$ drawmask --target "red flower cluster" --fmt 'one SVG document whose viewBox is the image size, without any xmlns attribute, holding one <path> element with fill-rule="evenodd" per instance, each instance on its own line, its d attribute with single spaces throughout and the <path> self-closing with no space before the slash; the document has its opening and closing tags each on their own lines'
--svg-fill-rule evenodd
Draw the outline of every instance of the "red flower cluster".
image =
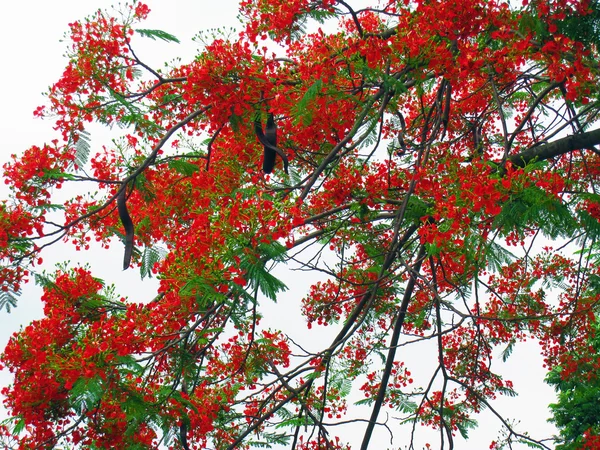
<svg viewBox="0 0 600 450">
<path fill-rule="evenodd" d="M 444 429 L 444 437 L 466 432 L 475 414 L 501 394 L 512 395 L 512 383 L 496 373 L 496 352 L 532 338 L 539 341 L 547 368 L 561 367 L 563 377 L 579 378 L 600 368 L 592 343 L 599 301 L 600 172 L 597 87 L 600 82 L 597 47 L 584 32 L 597 33 L 597 6 L 590 1 L 540 0 L 517 8 L 504 1 L 404 1 L 355 10 L 349 1 L 321 0 L 285 1 L 245 0 L 240 3 L 241 32 L 228 34 L 217 31 L 192 61 L 155 70 L 137 57 L 131 36 L 177 40 L 167 32 L 133 28 L 150 13 L 147 5 L 136 1 L 114 16 L 101 11 L 70 26 L 67 67 L 36 116 L 54 118 L 63 143 L 32 147 L 3 167 L 11 198 L 0 206 L 0 306 L 10 303 L 48 245 L 64 241 L 86 251 L 94 238 L 106 247 L 123 238 L 141 275 L 159 278 L 157 296 L 139 303 L 121 298 L 83 267 L 37 276 L 44 288 L 45 316 L 14 335 L 0 359 L 15 379 L 3 392 L 14 423 L 0 432 L 18 448 L 73 446 L 101 448 L 241 448 L 292 443 L 299 449 L 350 448 L 333 436 L 356 392 L 371 409 L 362 441 L 367 445 L 384 407 L 402 412 L 404 420 Z M 431 379 L 419 381 L 401 349 L 421 340 L 430 344 Z M 84 125 L 90 121 L 125 130 L 111 144 L 99 149 L 88 146 Z M 327 342 L 300 343 L 293 329 L 285 330 L 297 311 L 313 335 L 319 325 L 334 333 Z M 261 321 L 267 302 L 278 301 L 280 330 L 264 327 Z M 75 184 L 94 188 L 57 201 L 57 189 Z M 260 172 L 265 153 L 277 151 L 276 166 L 269 176 Z M 279 279 L 283 270 L 319 275 L 304 285 L 297 276 Z M 509 435 L 540 444 L 503 421 Z M 267 117 L 274 119 L 266 146 L 262 128 Z M 575 258 L 560 252 L 578 244 Z"/>
</svg>

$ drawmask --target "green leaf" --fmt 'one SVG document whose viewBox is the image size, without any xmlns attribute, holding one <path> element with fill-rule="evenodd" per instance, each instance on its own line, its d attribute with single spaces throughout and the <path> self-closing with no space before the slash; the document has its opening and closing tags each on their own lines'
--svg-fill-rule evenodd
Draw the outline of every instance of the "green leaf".
<svg viewBox="0 0 600 450">
<path fill-rule="evenodd" d="M 11 308 L 15 308 L 17 304 L 18 299 L 17 298 L 20 294 L 20 292 L 16 292 L 14 293 L 10 291 L 0 291 L 0 309 L 6 309 L 7 313 L 11 313 Z"/>
<path fill-rule="evenodd" d="M 65 206 L 60 204 L 42 204 L 40 205 L 33 205 L 31 208 L 34 210 L 55 211 L 62 210 L 66 209 L 65 208 Z"/>
<path fill-rule="evenodd" d="M 284 256 L 287 251 L 287 247 L 277 241 L 273 241 L 269 243 L 260 243 L 257 248 L 263 257 L 264 260 L 271 261 L 284 262 Z"/>
<path fill-rule="evenodd" d="M 142 365 L 131 355 L 125 355 L 119 356 L 117 358 L 118 363 L 121 368 L 126 368 L 131 372 L 137 375 L 141 375 L 144 369 Z"/>
<path fill-rule="evenodd" d="M 418 406 L 416 402 L 410 400 L 408 396 L 404 394 L 401 394 L 399 399 L 394 402 L 395 409 L 404 414 L 413 414 L 417 410 Z"/>
<path fill-rule="evenodd" d="M 151 247 L 145 247 L 142 256 L 141 277 L 143 280 L 146 276 L 152 279 L 152 269 L 156 263 L 160 261 L 166 254 L 166 251 L 160 247 L 156 246 Z"/>
<path fill-rule="evenodd" d="M 320 79 L 318 79 L 309 87 L 300 100 L 297 104 L 296 107 L 294 123 L 297 124 L 301 121 L 304 126 L 307 126 L 311 124 L 313 120 L 313 116 L 312 112 L 308 106 L 317 96 L 321 91 L 323 87 L 323 81 Z"/>
<path fill-rule="evenodd" d="M 171 160 L 168 164 L 170 168 L 181 174 L 185 176 L 190 176 L 201 169 L 197 165 L 183 160 L 175 159 L 177 160 Z"/>
<path fill-rule="evenodd" d="M 512 353 L 514 348 L 515 342 L 514 340 L 511 340 L 506 347 L 502 352 L 501 356 L 503 362 L 506 362 Z"/>
<path fill-rule="evenodd" d="M 181 43 L 175 36 L 171 34 L 161 30 L 145 29 L 135 29 L 135 33 L 136 32 L 145 37 L 151 38 L 151 39 L 155 40 L 159 39 L 168 42 L 172 42 Z"/>
<path fill-rule="evenodd" d="M 234 132 L 234 133 L 238 133 L 240 129 L 240 125 L 242 125 L 243 121 L 242 117 L 234 113 L 232 113 L 229 118 L 229 122 L 231 127 Z"/>
<path fill-rule="evenodd" d="M 129 102 L 124 96 L 114 90 L 110 90 L 111 95 L 116 103 L 110 105 L 106 109 L 106 115 L 109 116 L 118 114 L 120 117 L 119 124 L 122 128 L 126 128 L 134 124 L 143 123 L 147 122 L 141 110 L 133 102 Z M 123 111 L 119 109 L 119 104 L 130 113 L 128 114 L 123 114 Z"/>
<path fill-rule="evenodd" d="M 548 447 L 546 447 L 531 441 L 523 439 L 519 439 L 518 442 L 519 443 L 523 444 L 530 448 L 537 449 L 544 449 Z"/>
<path fill-rule="evenodd" d="M 385 88 L 393 90 L 397 94 L 402 94 L 408 92 L 408 89 L 403 81 L 400 80 L 395 76 L 386 73 L 382 74 L 383 82 Z"/>
<path fill-rule="evenodd" d="M 426 216 L 429 209 L 429 205 L 424 201 L 415 195 L 411 195 L 408 200 L 406 208 L 406 218 L 418 223 L 419 223 L 422 217 Z"/>
<path fill-rule="evenodd" d="M 13 436 L 18 436 L 25 428 L 26 423 L 21 416 L 15 416 L 13 417 L 9 417 L 4 419 L 0 421 L 0 426 L 10 429 Z M 2 441 L 0 439 L 0 444 Z M 8 448 L 7 446 L 3 448 Z"/>
<path fill-rule="evenodd" d="M 506 387 L 503 387 L 499 386 L 498 388 L 497 386 L 497 391 L 503 395 L 507 396 L 508 397 L 517 397 L 518 395 L 518 393 L 514 390 L 510 388 Z"/>
<path fill-rule="evenodd" d="M 294 416 L 294 417 L 283 421 L 277 424 L 275 427 L 276 428 L 301 427 L 310 425 L 313 423 L 312 419 L 308 416 L 300 417 Z"/>
<path fill-rule="evenodd" d="M 336 13 L 337 12 L 331 11 L 324 9 L 316 8 L 312 9 L 312 8 L 306 12 L 307 16 L 321 24 L 325 23 L 326 20 L 332 17 L 335 17 Z"/>
<path fill-rule="evenodd" d="M 237 252 L 237 254 L 244 254 L 240 261 L 239 267 L 243 270 L 251 288 L 255 289 L 258 288 L 265 296 L 274 301 L 277 299 L 277 293 L 288 290 L 286 285 L 276 277 L 272 275 L 266 267 L 266 261 L 283 261 L 287 248 L 277 241 L 267 243 L 260 243 L 257 248 L 258 255 L 250 255 L 246 254 L 242 251 Z"/>
<path fill-rule="evenodd" d="M 56 286 L 55 285 L 54 281 L 51 277 L 47 276 L 45 273 L 39 274 L 41 273 L 37 273 L 35 274 L 34 275 L 34 280 L 37 285 L 43 288 L 47 288 Z"/>
<path fill-rule="evenodd" d="M 566 36 L 572 40 L 580 42 L 584 44 L 586 48 L 597 47 L 600 42 L 600 10 L 598 1 L 591 1 L 589 5 L 587 14 L 579 14 L 574 10 L 563 19 L 556 22 L 558 29 L 558 33 Z"/>
<path fill-rule="evenodd" d="M 98 377 L 90 379 L 84 378 L 79 378 L 74 384 L 70 392 L 70 396 L 73 408 L 79 415 L 85 410 L 90 410 L 97 406 L 103 395 L 104 391 L 102 384 L 102 380 Z"/>
<path fill-rule="evenodd" d="M 286 291 L 288 288 L 283 282 L 271 274 L 265 267 L 263 263 L 259 262 L 253 264 L 245 263 L 243 260 L 240 266 L 246 273 L 251 286 L 255 288 L 258 287 L 263 294 L 271 300 L 276 301 L 278 292 Z"/>
<path fill-rule="evenodd" d="M 355 402 L 353 403 L 356 405 L 370 405 L 374 403 L 375 399 L 375 398 L 370 397 L 368 398 L 362 399 Z"/>
<path fill-rule="evenodd" d="M 458 429 L 461 435 L 464 439 L 468 439 L 468 430 L 476 428 L 477 424 L 476 420 L 470 419 L 463 419 L 465 420 L 455 422 Z"/>
<path fill-rule="evenodd" d="M 569 208 L 559 199 L 535 186 L 530 186 L 515 195 L 503 205 L 501 213 L 495 218 L 495 226 L 507 234 L 513 230 L 522 235 L 525 230 L 532 227 L 538 227 L 548 238 L 555 239 L 560 236 L 568 236 L 579 227 Z"/>
<path fill-rule="evenodd" d="M 16 435 L 19 435 L 25 428 L 26 423 L 24 419 L 23 418 L 19 418 L 13 429 L 13 433 Z"/>
<path fill-rule="evenodd" d="M 502 270 L 504 266 L 510 264 L 516 260 L 516 256 L 506 248 L 494 241 L 490 241 L 487 246 L 487 250 L 485 254 L 487 261 L 488 266 L 493 270 L 499 272 Z"/>
<path fill-rule="evenodd" d="M 73 180 L 75 179 L 74 175 L 64 172 L 61 171 L 57 169 L 48 169 L 44 171 L 43 179 L 48 179 L 69 180 Z"/>
<path fill-rule="evenodd" d="M 90 133 L 84 130 L 81 130 L 76 133 L 77 138 L 75 144 L 75 157 L 74 162 L 80 170 L 84 167 L 88 160 L 91 148 L 90 141 Z"/>
</svg>

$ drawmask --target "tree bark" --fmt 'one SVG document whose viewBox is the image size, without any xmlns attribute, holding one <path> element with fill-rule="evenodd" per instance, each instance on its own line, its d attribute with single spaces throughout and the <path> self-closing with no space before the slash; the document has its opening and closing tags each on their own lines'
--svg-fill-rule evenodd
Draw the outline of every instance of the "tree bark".
<svg viewBox="0 0 600 450">
<path fill-rule="evenodd" d="M 546 160 L 573 151 L 592 147 L 596 145 L 600 144 L 600 128 L 592 131 L 565 137 L 549 143 L 532 147 L 507 159 L 514 165 L 520 167 L 524 167 L 529 163 L 535 160 L 540 161 Z"/>
</svg>

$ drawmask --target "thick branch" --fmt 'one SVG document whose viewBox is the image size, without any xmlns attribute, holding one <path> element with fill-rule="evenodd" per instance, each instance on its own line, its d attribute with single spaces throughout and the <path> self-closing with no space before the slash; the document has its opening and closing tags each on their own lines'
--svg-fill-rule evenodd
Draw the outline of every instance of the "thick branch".
<svg viewBox="0 0 600 450">
<path fill-rule="evenodd" d="M 400 308 L 396 317 L 385 366 L 380 386 L 371 415 L 361 446 L 361 450 L 367 450 L 377 419 L 379 413 L 384 402 L 389 380 L 392 370 L 399 339 L 410 301 L 415 287 L 417 276 L 420 270 L 425 254 L 425 247 L 421 244 L 415 265 L 413 266 Z"/>
<path fill-rule="evenodd" d="M 524 167 L 534 160 L 542 161 L 574 151 L 589 148 L 594 146 L 600 144 L 600 128 L 589 132 L 568 136 L 549 143 L 532 147 L 518 154 L 512 156 L 507 159 L 515 166 Z"/>
</svg>

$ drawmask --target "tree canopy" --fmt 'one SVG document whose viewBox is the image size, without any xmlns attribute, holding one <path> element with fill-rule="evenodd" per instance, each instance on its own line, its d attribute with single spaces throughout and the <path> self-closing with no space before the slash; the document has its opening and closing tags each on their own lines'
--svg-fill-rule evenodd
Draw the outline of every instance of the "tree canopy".
<svg viewBox="0 0 600 450">
<path fill-rule="evenodd" d="M 563 372 L 573 370 L 567 367 L 557 365 L 548 373 L 547 380 L 559 393 L 557 402 L 550 405 L 553 412 L 552 421 L 559 427 L 561 436 L 560 443 L 556 448 L 562 450 L 575 450 L 581 448 L 593 448 L 600 445 L 600 381 L 596 375 L 594 365 L 586 361 L 588 355 L 582 355 L 583 359 L 577 361 L 575 373 L 568 373 L 566 377 Z M 592 347 L 591 351 L 597 352 L 600 347 L 599 337 L 597 332 L 598 324 L 596 323 L 589 343 Z"/>
<path fill-rule="evenodd" d="M 535 448 L 593 448 L 599 442 L 600 424 L 588 419 L 597 413 L 600 276 L 600 127 L 599 5 L 597 0 L 523 0 L 521 5 L 495 0 L 442 1 L 240 0 L 238 31 L 215 30 L 199 35 L 197 57 L 154 68 L 138 57 L 133 41 L 139 38 L 177 42 L 175 34 L 143 27 L 150 7 L 139 1 L 68 24 L 66 69 L 34 114 L 51 121 L 57 139 L 27 149 L 3 167 L 11 195 L 0 203 L 0 307 L 16 308 L 21 287 L 32 280 L 43 287 L 44 316 L 13 336 L 0 358 L 14 380 L 3 392 L 10 417 L 0 428 L 4 448 L 237 449 L 272 446 L 306 450 L 349 448 L 338 425 L 351 422 L 362 431 L 360 450 L 371 448 L 374 429 L 408 423 L 411 439 L 392 444 L 412 449 L 421 424 L 439 432 L 426 448 L 453 448 L 456 435 L 467 436 L 479 411 L 489 408 L 504 428 L 503 438 L 489 437 L 491 450 L 523 443 Z M 550 383 L 562 392 L 553 408 L 561 434 L 550 441 L 521 430 L 493 407 L 496 396 L 517 394 L 497 369 L 526 340 L 539 341 Z M 156 277 L 159 290 L 148 298 L 124 298 L 110 281 L 97 278 L 88 266 L 65 263 L 52 272 L 39 271 L 44 253 L 65 244 L 87 251 L 92 241 L 123 249 L 122 265 L 131 277 Z M 403 349 L 427 341 L 432 351 L 422 356 L 435 367 L 429 378 L 414 380 Z M 289 335 L 290 323 L 301 322 L 308 336 L 324 326 L 334 330 L 331 339 L 310 350 Z M 290 311 L 276 329 L 261 325 L 264 310 L 284 295 Z M 88 131 L 91 123 L 106 125 L 114 135 L 113 144 L 97 148 Z M 294 276 L 279 276 L 282 266 L 315 277 L 311 286 L 298 286 Z M 347 414 L 357 401 L 362 417 Z"/>
</svg>

